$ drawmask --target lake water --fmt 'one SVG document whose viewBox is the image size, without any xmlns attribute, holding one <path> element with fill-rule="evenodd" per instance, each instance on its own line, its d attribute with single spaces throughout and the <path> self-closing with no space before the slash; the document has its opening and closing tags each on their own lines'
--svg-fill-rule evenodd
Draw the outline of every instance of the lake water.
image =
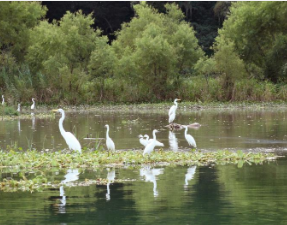
<svg viewBox="0 0 287 225">
<path fill-rule="evenodd" d="M 87 179 L 106 178 L 110 180 L 110 185 L 92 185 L 85 187 L 71 187 L 51 188 L 42 192 L 18 192 L 12 193 L 0 192 L 0 224 L 287 224 L 287 161 L 284 157 L 272 162 L 266 162 L 259 165 L 245 163 L 242 168 L 232 165 L 159 167 L 155 165 L 148 165 L 136 168 L 99 168 L 95 170 L 68 169 L 43 171 L 54 180 L 68 184 Z M 239 149 L 250 151 L 275 152 L 284 156 L 287 149 L 286 109 L 261 109 L 245 110 L 241 109 L 233 110 L 203 110 L 179 109 L 175 123 L 188 124 L 195 122 L 202 124 L 201 128 L 197 130 L 189 129 L 189 133 L 195 138 L 199 150 L 215 151 L 219 149 Z M 188 150 L 188 146 L 184 138 L 184 130 L 177 131 L 172 134 L 164 127 L 167 123 L 166 110 L 141 111 L 137 110 L 124 112 L 104 111 L 73 113 L 67 113 L 64 124 L 65 130 L 75 132 L 83 147 L 91 147 L 95 144 L 88 140 L 83 140 L 84 136 L 105 138 L 105 123 L 110 125 L 110 137 L 114 140 L 117 149 L 141 149 L 137 136 L 146 133 L 150 135 L 154 128 L 159 129 L 157 139 L 165 144 L 164 150 L 173 150 L 177 145 L 179 150 L 184 149 Z M 38 149 L 64 149 L 66 145 L 61 136 L 58 129 L 59 114 L 55 119 L 37 119 L 6 121 L 0 121 L 0 132 L 1 146 L 16 144 L 24 148 L 31 146 Z M 17 175 L 6 171 L 1 173 L 1 179 Z M 112 183 L 118 179 L 131 180 L 121 183 Z"/>
</svg>

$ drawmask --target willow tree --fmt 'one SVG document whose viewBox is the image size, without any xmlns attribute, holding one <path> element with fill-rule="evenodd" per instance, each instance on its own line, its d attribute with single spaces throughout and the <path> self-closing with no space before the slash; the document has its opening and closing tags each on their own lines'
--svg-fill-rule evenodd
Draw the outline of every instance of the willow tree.
<svg viewBox="0 0 287 225">
<path fill-rule="evenodd" d="M 45 16 L 46 12 L 46 8 L 41 6 L 41 3 L 37 2 L 17 2 L 12 1 L 10 2 L 1 2 L 0 5 L 0 47 L 2 51 L 12 51 L 13 56 L 19 61 L 23 60 L 29 41 L 29 30 L 38 24 L 41 18 Z"/>
<path fill-rule="evenodd" d="M 230 14 L 223 24 L 223 28 L 219 32 L 219 36 L 217 39 L 216 45 L 220 47 L 222 43 L 233 46 L 234 53 L 238 55 L 245 63 L 247 71 L 252 75 L 259 77 L 263 76 L 276 82 L 282 77 L 285 70 L 285 80 L 287 75 L 285 68 L 286 68 L 287 59 L 286 55 L 287 19 L 287 2 L 248 2 L 234 2 L 230 8 Z M 279 58 L 278 55 L 282 55 Z"/>
<path fill-rule="evenodd" d="M 55 21 L 51 24 L 46 21 L 43 21 L 30 32 L 30 45 L 28 49 L 28 53 L 26 58 L 34 74 L 35 73 L 40 72 L 45 75 L 49 86 L 48 88 L 52 97 L 58 96 L 52 90 L 56 90 L 61 92 L 60 97 L 66 92 L 66 97 L 73 101 L 73 98 L 77 97 L 80 86 L 87 80 L 88 66 L 91 54 L 95 48 L 97 39 L 100 35 L 100 31 L 95 31 L 91 26 L 93 25 L 94 21 L 91 14 L 86 16 L 80 11 L 74 14 L 67 12 L 60 21 Z"/>
<path fill-rule="evenodd" d="M 170 96 L 175 96 L 172 92 L 176 90 L 182 74 L 184 70 L 192 68 L 193 66 L 203 53 L 194 34 L 193 28 L 183 20 L 184 16 L 180 9 L 174 4 L 168 4 L 165 6 L 167 10 L 166 14 L 160 13 L 155 9 L 142 2 L 134 6 L 135 12 L 135 17 L 128 23 L 123 24 L 121 30 L 116 35 L 116 39 L 112 45 L 117 58 L 115 73 L 118 77 L 123 77 L 133 85 L 137 85 L 141 91 L 146 93 L 146 97 L 152 98 L 163 99 Z"/>
</svg>

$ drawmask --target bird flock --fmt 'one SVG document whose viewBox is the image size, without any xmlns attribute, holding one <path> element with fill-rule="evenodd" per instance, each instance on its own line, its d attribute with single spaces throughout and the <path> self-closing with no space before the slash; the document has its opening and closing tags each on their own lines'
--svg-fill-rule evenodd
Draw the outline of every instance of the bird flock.
<svg viewBox="0 0 287 225">
<path fill-rule="evenodd" d="M 82 149 L 81 145 L 77 138 L 70 132 L 65 131 L 64 126 L 63 128 L 63 123 L 65 119 L 65 110 L 61 109 L 55 109 L 51 111 L 61 113 L 61 117 L 59 120 L 59 129 L 62 136 L 67 144 L 69 149 L 81 153 Z M 160 130 L 154 129 L 152 133 L 153 137 L 151 140 L 147 134 L 143 135 L 139 134 L 139 142 L 144 146 L 143 155 L 144 157 L 147 153 L 148 156 L 153 152 L 155 147 L 164 147 L 164 144 L 156 139 L 156 134 Z M 106 124 L 106 145 L 108 152 L 108 154 L 112 153 L 116 150 L 114 141 L 110 138 L 109 133 L 109 129 L 110 129 L 108 124 Z M 168 115 L 169 116 L 168 120 L 171 125 L 175 119 L 176 115 L 176 111 L 178 107 L 178 102 L 182 99 L 174 99 L 174 103 L 169 110 Z M 186 129 L 184 135 L 186 140 L 188 144 L 194 148 L 198 147 L 194 139 L 191 135 L 187 133 L 188 129 L 188 126 L 184 125 L 182 126 Z M 34 98 L 32 98 L 31 115 L 34 115 L 34 111 L 36 107 Z M 18 106 L 17 111 L 21 113 L 21 105 L 19 102 Z M 2 97 L 2 105 L 5 105 L 5 99 L 3 94 Z"/>
</svg>

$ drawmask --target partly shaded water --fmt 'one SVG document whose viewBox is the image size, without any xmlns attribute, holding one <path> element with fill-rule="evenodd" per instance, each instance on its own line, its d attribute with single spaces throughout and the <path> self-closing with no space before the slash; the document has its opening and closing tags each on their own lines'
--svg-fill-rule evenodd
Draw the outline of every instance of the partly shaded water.
<svg viewBox="0 0 287 225">
<path fill-rule="evenodd" d="M 112 169 L 100 168 L 96 170 L 66 169 L 62 170 L 54 169 L 45 172 L 55 181 L 63 182 L 62 188 L 51 188 L 42 192 L 24 192 L 8 193 L 0 192 L 0 224 L 287 224 L 287 160 L 283 158 L 273 162 L 268 162 L 258 165 L 245 163 L 241 169 L 234 165 L 228 165 L 160 167 L 152 165 L 136 168 L 118 168 Z M 186 124 L 197 122 L 203 125 L 199 130 L 189 130 L 197 142 L 198 149 L 215 151 L 219 149 L 238 149 L 260 151 L 274 151 L 281 154 L 285 154 L 287 144 L 286 109 L 274 110 L 263 109 L 251 110 L 206 110 L 198 111 L 181 109 L 176 119 L 177 123 Z M 156 137 L 165 144 L 165 150 L 174 149 L 177 144 L 179 149 L 184 149 L 188 147 L 184 137 L 184 130 L 176 131 L 173 135 L 163 127 L 167 124 L 167 114 L 156 111 L 152 112 L 131 112 L 99 112 L 67 114 L 64 126 L 66 130 L 76 132 L 83 147 L 91 147 L 95 144 L 82 138 L 89 136 L 96 137 L 105 137 L 104 125 L 109 124 L 111 129 L 110 134 L 114 141 L 117 149 L 140 149 L 137 134 L 151 134 L 152 129 L 156 128 L 162 130 Z M 66 147 L 58 129 L 58 115 L 55 119 L 43 119 L 12 121 L 0 122 L 0 138 L 2 147 L 16 143 L 26 149 L 32 142 L 32 147 L 39 149 L 62 149 Z M 86 187 L 68 187 L 63 185 L 79 181 L 106 177 L 111 183 L 107 185 L 93 185 Z M 1 174 L 1 178 L 17 177 L 17 174 L 6 172 Z M 116 179 L 131 180 L 121 183 L 112 183 Z M 177 142 L 170 144 L 175 135 Z"/>
</svg>

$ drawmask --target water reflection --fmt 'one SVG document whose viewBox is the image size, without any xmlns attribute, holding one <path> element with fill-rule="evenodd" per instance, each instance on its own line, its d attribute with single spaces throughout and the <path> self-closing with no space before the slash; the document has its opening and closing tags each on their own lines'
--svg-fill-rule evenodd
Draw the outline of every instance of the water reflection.
<svg viewBox="0 0 287 225">
<path fill-rule="evenodd" d="M 169 132 L 169 136 L 168 136 L 170 148 L 172 151 L 177 152 L 178 150 L 178 141 L 174 132 L 170 131 Z"/>
<path fill-rule="evenodd" d="M 31 113 L 32 127 L 33 130 L 35 130 L 35 114 L 33 113 Z"/>
<path fill-rule="evenodd" d="M 21 132 L 21 122 L 19 118 L 18 120 L 18 129 L 19 135 Z"/>
<path fill-rule="evenodd" d="M 78 169 L 68 169 L 67 172 L 66 176 L 65 174 L 65 179 L 61 181 L 62 184 L 66 184 L 66 183 L 75 181 L 79 179 L 79 173 Z M 66 203 L 66 198 L 65 193 L 64 186 L 60 186 L 60 197 L 63 197 L 60 200 L 61 203 L 57 206 L 59 206 L 59 213 L 66 213 L 66 207 L 65 209 Z"/>
<path fill-rule="evenodd" d="M 108 173 L 107 176 L 107 181 L 108 179 L 107 185 L 107 189 L 106 200 L 109 201 L 110 199 L 110 183 L 114 181 L 115 177 L 115 169 L 113 168 L 111 169 L 107 168 Z"/>
<path fill-rule="evenodd" d="M 187 173 L 185 175 L 185 183 L 184 187 L 187 188 L 188 184 L 188 181 L 192 180 L 194 176 L 196 168 L 196 166 L 193 166 L 187 169 Z"/>
<path fill-rule="evenodd" d="M 140 176 L 141 176 L 145 177 L 145 181 L 148 182 L 152 182 L 153 184 L 153 193 L 154 197 L 156 197 L 158 196 L 157 185 L 156 176 L 163 174 L 164 170 L 163 168 L 152 169 L 149 167 L 145 167 L 140 169 Z"/>
</svg>

